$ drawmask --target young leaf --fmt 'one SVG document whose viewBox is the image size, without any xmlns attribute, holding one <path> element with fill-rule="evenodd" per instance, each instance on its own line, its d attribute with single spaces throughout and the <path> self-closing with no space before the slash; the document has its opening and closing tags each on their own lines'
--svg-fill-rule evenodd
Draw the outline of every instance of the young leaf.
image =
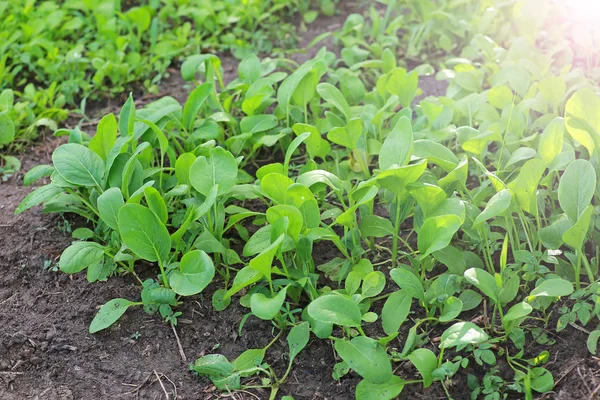
<svg viewBox="0 0 600 400">
<path fill-rule="evenodd" d="M 305 347 L 308 343 L 310 334 L 310 327 L 308 322 L 303 322 L 299 324 L 292 327 L 287 337 L 287 340 L 290 351 L 289 357 L 291 363 L 296 357 Z"/>
<path fill-rule="evenodd" d="M 59 262 L 59 268 L 64 272 L 68 274 L 74 274 L 79 272 L 91 265 L 100 262 L 104 256 L 104 247 L 97 243 L 93 242 L 87 242 L 79 241 L 66 248 L 61 255 Z"/>
<path fill-rule="evenodd" d="M 283 243 L 284 235 L 280 235 L 278 238 L 257 256 L 248 263 L 249 267 L 261 273 L 267 280 L 267 281 L 271 281 L 271 271 L 273 259 L 279 250 L 280 246 Z"/>
<path fill-rule="evenodd" d="M 380 384 L 372 383 L 365 379 L 360 381 L 356 388 L 356 400 L 392 400 L 402 393 L 405 383 L 405 381 L 399 377 L 394 375 L 389 381 Z"/>
<path fill-rule="evenodd" d="M 207 285 L 212 281 L 215 273 L 215 269 L 211 258 L 203 251 L 198 250 L 187 252 L 182 258 L 178 270 L 173 270 L 169 276 L 169 282 L 173 290 L 178 294 L 184 296 L 190 296 L 202 292 Z"/>
<path fill-rule="evenodd" d="M 97 127 L 96 133 L 89 143 L 89 149 L 93 151 L 101 157 L 105 162 L 108 158 L 108 156 L 116 141 L 117 135 L 117 121 L 115 115 L 111 113 L 103 117 L 100 121 Z"/>
<path fill-rule="evenodd" d="M 395 291 L 386 301 L 381 312 L 382 325 L 385 333 L 389 335 L 397 333 L 402 324 L 406 321 L 412 304 L 412 296 L 408 295 L 404 290 Z"/>
<path fill-rule="evenodd" d="M 592 216 L 594 212 L 594 207 L 590 205 L 584 210 L 575 224 L 564 232 L 562 236 L 564 243 L 579 251 L 583 246 L 589 229 Z"/>
<path fill-rule="evenodd" d="M 322 98 L 327 102 L 332 104 L 335 107 L 345 116 L 347 120 L 351 118 L 352 112 L 345 98 L 339 90 L 334 86 L 328 83 L 321 83 L 317 85 L 317 91 Z"/>
<path fill-rule="evenodd" d="M 423 378 L 423 387 L 427 388 L 431 385 L 433 381 L 433 377 L 432 373 L 437 367 L 437 358 L 434 353 L 430 350 L 425 348 L 421 348 L 415 350 L 407 357 L 411 362 L 417 369 Z"/>
<path fill-rule="evenodd" d="M 261 293 L 256 293 L 252 295 L 250 301 L 252 313 L 259 318 L 265 320 L 270 320 L 275 317 L 282 307 L 286 297 L 287 287 L 285 287 L 278 292 L 273 298 L 269 298 Z"/>
<path fill-rule="evenodd" d="M 445 323 L 450 321 L 455 318 L 461 313 L 463 309 L 463 305 L 462 301 L 458 298 L 454 296 L 450 296 L 444 301 L 441 313 L 439 320 L 440 322 Z"/>
<path fill-rule="evenodd" d="M 476 325 L 470 322 L 458 322 L 449 328 L 442 334 L 440 347 L 445 349 L 457 346 L 463 346 L 469 344 L 479 344 L 488 340 L 489 336 L 480 328 Z"/>
<path fill-rule="evenodd" d="M 538 149 L 538 152 L 543 160 L 549 165 L 561 152 L 563 147 L 565 126 L 565 122 L 563 118 L 557 117 L 547 125 L 540 137 Z"/>
<path fill-rule="evenodd" d="M 581 144 L 588 150 L 589 154 L 593 153 L 595 149 L 595 138 L 600 131 L 600 97 L 590 88 L 584 88 L 577 91 L 567 102 L 565 108 L 566 127 L 571 137 Z"/>
<path fill-rule="evenodd" d="M 392 377 L 392 369 L 390 360 L 384 348 L 375 340 L 362 335 L 349 340 L 336 340 L 334 346 L 336 351 L 339 355 L 348 365 L 353 370 L 369 382 L 377 384 L 381 384 L 389 381 Z"/>
<path fill-rule="evenodd" d="M 23 185 L 28 186 L 42 178 L 45 177 L 51 176 L 55 169 L 54 167 L 49 165 L 41 164 L 42 165 L 37 165 L 28 171 L 25 175 L 23 179 Z"/>
<path fill-rule="evenodd" d="M 15 137 L 15 128 L 12 120 L 7 111 L 2 111 L 4 112 L 0 112 L 0 147 L 9 144 L 13 142 Z"/>
<path fill-rule="evenodd" d="M 238 174 L 238 169 L 236 161 L 233 155 L 230 152 L 220 147 L 212 149 L 208 158 L 203 156 L 198 157 L 190 168 L 190 174 L 189 179 L 192 186 L 202 195 L 207 196 L 211 188 L 215 185 L 219 185 L 218 190 L 218 195 L 222 195 L 229 192 L 236 183 Z"/>
<path fill-rule="evenodd" d="M 101 188 L 104 171 L 104 163 L 101 157 L 83 145 L 72 143 L 68 143 L 57 148 L 52 155 L 54 166 L 62 178 L 71 184 L 80 186 Z"/>
<path fill-rule="evenodd" d="M 572 284 L 568 281 L 561 278 L 556 278 L 552 279 L 546 279 L 533 290 L 530 294 L 529 299 L 531 300 L 537 297 L 558 297 L 567 296 L 573 293 L 574 289 Z"/>
<path fill-rule="evenodd" d="M 475 226 L 488 220 L 496 217 L 503 214 L 510 206 L 512 199 L 512 194 L 510 191 L 505 189 L 497 193 L 490 199 L 485 208 L 476 218 L 473 224 Z"/>
<path fill-rule="evenodd" d="M 121 191 L 118 187 L 114 187 L 108 189 L 98 197 L 97 202 L 98 211 L 101 219 L 107 226 L 116 231 L 118 231 L 118 212 L 125 203 Z"/>
<path fill-rule="evenodd" d="M 456 232 L 457 232 L 461 225 L 461 218 L 456 215 L 448 214 L 426 219 L 421 228 L 418 234 L 418 248 L 421 254 L 421 259 L 434 252 L 441 250 L 447 246 Z"/>
<path fill-rule="evenodd" d="M 425 298 L 425 294 L 423 286 L 419 278 L 412 272 L 405 268 L 396 268 L 390 271 L 390 275 L 396 284 L 407 294 L 423 302 Z"/>
<path fill-rule="evenodd" d="M 470 283 L 478 288 L 478 289 L 495 302 L 498 303 L 499 301 L 499 289 L 495 278 L 491 274 L 484 270 L 479 268 L 471 268 L 464 272 L 465 279 Z"/>
<path fill-rule="evenodd" d="M 340 295 L 329 294 L 320 297 L 311 302 L 308 306 L 307 310 L 310 317 L 319 322 L 334 324 L 347 327 L 357 327 L 361 325 L 361 321 L 362 315 L 360 310 L 354 302 L 348 298 Z"/>
<path fill-rule="evenodd" d="M 589 206 L 596 187 L 596 173 L 594 168 L 589 161 L 583 159 L 579 159 L 572 162 L 567 168 L 560 179 L 558 190 L 558 197 L 560 205 L 562 209 L 572 221 L 577 221 L 587 206 Z"/>
<path fill-rule="evenodd" d="M 388 135 L 383 144 L 379 156 L 379 166 L 382 171 L 388 170 L 391 166 L 396 165 L 400 167 L 407 165 L 412 154 L 413 146 L 413 134 L 411 122 L 407 117 L 401 117 L 394 128 Z"/>
<path fill-rule="evenodd" d="M 597 351 L 598 341 L 600 337 L 600 330 L 595 330 L 591 332 L 590 333 L 587 340 L 587 347 L 590 353 L 596 355 Z"/>
<path fill-rule="evenodd" d="M 190 94 L 184 106 L 182 118 L 183 125 L 190 133 L 193 129 L 195 121 L 195 118 L 203 104 L 210 95 L 213 87 L 212 83 L 208 82 L 205 82 L 194 89 Z"/>
<path fill-rule="evenodd" d="M 123 241 L 131 251 L 141 258 L 151 262 L 162 261 L 166 261 L 169 255 L 171 246 L 170 237 L 166 227 L 150 209 L 137 204 L 127 204 L 120 208 L 118 215 L 118 227 Z"/>
<path fill-rule="evenodd" d="M 15 214 L 20 214 L 25 211 L 39 204 L 43 203 L 57 197 L 64 189 L 52 183 L 47 185 L 37 188 L 26 196 L 21 202 L 15 211 Z"/>
<path fill-rule="evenodd" d="M 527 302 L 523 301 L 512 306 L 509 310 L 504 316 L 502 320 L 503 324 L 510 322 L 523 318 L 530 314 L 533 310 L 533 307 Z"/>
<path fill-rule="evenodd" d="M 117 321 L 125 312 L 129 307 L 136 304 L 126 299 L 118 298 L 116 299 L 112 299 L 101 307 L 93 319 L 89 327 L 89 333 L 95 333 L 109 327 Z"/>
<path fill-rule="evenodd" d="M 144 193 L 146 200 L 146 202 L 151 211 L 153 211 L 163 224 L 166 224 L 168 219 L 168 213 L 165 201 L 161 195 L 158 190 L 153 187 L 147 187 L 144 189 Z"/>
</svg>

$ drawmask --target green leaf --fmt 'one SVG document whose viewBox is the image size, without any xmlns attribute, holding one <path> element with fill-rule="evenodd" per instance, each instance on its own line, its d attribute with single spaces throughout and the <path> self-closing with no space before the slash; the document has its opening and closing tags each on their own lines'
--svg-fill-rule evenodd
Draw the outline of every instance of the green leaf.
<svg viewBox="0 0 600 400">
<path fill-rule="evenodd" d="M 374 271 L 369 273 L 364 277 L 361 290 L 362 290 L 362 296 L 366 298 L 374 297 L 381 293 L 385 287 L 386 281 L 385 274 L 379 271 Z"/>
<path fill-rule="evenodd" d="M 332 294 L 328 294 L 320 297 L 311 302 L 307 308 L 309 316 L 318 322 L 334 324 L 347 327 L 357 327 L 361 325 L 361 321 L 362 315 L 360 310 L 354 302 L 346 297 Z"/>
<path fill-rule="evenodd" d="M 410 311 L 412 303 L 412 296 L 408 295 L 404 290 L 395 291 L 386 301 L 381 312 L 382 325 L 385 333 L 391 335 L 398 332 L 400 327 L 406 320 Z"/>
<path fill-rule="evenodd" d="M 202 195 L 207 196 L 209 192 L 214 185 L 218 185 L 218 195 L 222 195 L 228 193 L 237 182 L 238 170 L 237 164 L 233 155 L 229 152 L 221 147 L 211 149 L 209 158 L 202 156 L 198 157 L 190 168 L 190 175 L 189 177 L 191 185 Z"/>
<path fill-rule="evenodd" d="M 59 260 L 59 268 L 65 273 L 70 274 L 74 274 L 79 272 L 91 265 L 100 262 L 104 256 L 104 247 L 97 243 L 93 242 L 75 242 L 64 250 Z"/>
<path fill-rule="evenodd" d="M 269 298 L 261 293 L 256 293 L 252 295 L 250 301 L 252 313 L 259 318 L 265 320 L 271 320 L 278 314 L 285 301 L 287 289 L 287 286 L 278 292 L 273 298 Z"/>
<path fill-rule="evenodd" d="M 470 322 L 458 322 L 449 328 L 442 334 L 440 347 L 445 349 L 457 346 L 462 346 L 470 344 L 479 344 L 488 340 L 489 336 L 480 328 L 476 325 Z"/>
<path fill-rule="evenodd" d="M 596 173 L 594 168 L 589 161 L 583 159 L 579 159 L 572 162 L 567 168 L 560 179 L 558 190 L 558 197 L 560 205 L 562 209 L 572 221 L 577 221 L 582 213 L 590 204 L 596 188 Z"/>
<path fill-rule="evenodd" d="M 564 243 L 573 248 L 579 250 L 583 248 L 590 225 L 591 219 L 593 215 L 594 211 L 594 207 L 590 205 L 584 210 L 575 224 L 564 232 L 562 236 Z"/>
<path fill-rule="evenodd" d="M 398 121 L 396 125 L 388 135 L 383 144 L 379 156 L 379 166 L 382 171 L 384 171 L 395 165 L 401 167 L 407 165 L 412 154 L 413 148 L 413 134 L 411 122 L 407 117 L 403 116 Z"/>
<path fill-rule="evenodd" d="M 26 196 L 21 202 L 15 211 L 15 214 L 20 214 L 25 211 L 39 204 L 43 203 L 52 199 L 56 197 L 63 192 L 63 188 L 51 183 L 47 185 L 37 188 Z"/>
<path fill-rule="evenodd" d="M 198 250 L 187 252 L 180 261 L 179 269 L 172 271 L 169 277 L 169 282 L 172 288 L 178 295 L 189 296 L 202 292 L 207 285 L 211 282 L 215 274 L 215 269 L 211 258 L 204 251 Z"/>
<path fill-rule="evenodd" d="M 321 83 L 317 85 L 317 91 L 319 94 L 326 102 L 331 103 L 335 107 L 348 119 L 352 116 L 352 112 L 345 98 L 339 90 L 334 86 L 328 83 Z"/>
<path fill-rule="evenodd" d="M 118 211 L 118 227 L 123 241 L 127 247 L 139 257 L 147 261 L 154 262 L 158 261 L 165 262 L 169 256 L 171 245 L 169 233 L 166 227 L 150 209 L 137 204 L 126 204 Z"/>
<path fill-rule="evenodd" d="M 273 259 L 279 250 L 280 247 L 283 242 L 284 235 L 280 235 L 276 240 L 265 249 L 257 256 L 248 263 L 249 267 L 259 272 L 270 282 L 271 280 L 271 271 Z"/>
<path fill-rule="evenodd" d="M 590 333 L 587 340 L 587 347 L 590 353 L 596 355 L 597 351 L 598 341 L 600 337 L 600 330 L 595 330 L 591 332 Z"/>
<path fill-rule="evenodd" d="M 540 159 L 533 159 L 526 162 L 522 167 L 517 179 L 509 184 L 509 188 L 513 190 L 515 196 L 518 204 L 522 210 L 534 215 L 537 215 L 538 211 L 537 198 L 537 191 L 540 180 L 546 168 L 546 165 L 544 161 Z"/>
<path fill-rule="evenodd" d="M 458 298 L 454 296 L 450 296 L 444 301 L 439 319 L 440 322 L 445 323 L 450 321 L 457 317 L 463 310 L 463 305 L 462 301 Z"/>
<path fill-rule="evenodd" d="M 360 227 L 360 231 L 363 237 L 374 237 L 379 238 L 389 236 L 393 236 L 395 231 L 391 221 L 389 219 L 385 218 L 375 215 L 367 215 L 361 218 Z"/>
<path fill-rule="evenodd" d="M 572 284 L 568 281 L 561 278 L 556 278 L 552 279 L 546 279 L 533 290 L 530 294 L 529 299 L 531 300 L 537 297 L 558 297 L 567 296 L 573 293 L 574 289 Z"/>
<path fill-rule="evenodd" d="M 89 149 L 93 151 L 100 156 L 102 160 L 106 161 L 111 150 L 116 142 L 117 134 L 117 121 L 115 115 L 111 113 L 103 117 L 100 121 L 97 127 L 96 133 L 89 143 Z"/>
<path fill-rule="evenodd" d="M 485 208 L 476 218 L 473 224 L 475 226 L 484 222 L 488 220 L 496 217 L 502 215 L 510 207 L 512 199 L 512 193 L 508 190 L 505 189 L 497 193 L 490 199 Z"/>
<path fill-rule="evenodd" d="M 532 368 L 530 373 L 531 379 L 531 388 L 536 391 L 542 393 L 546 393 L 551 391 L 554 387 L 554 380 L 551 372 L 544 368 L 536 367 L 537 368 Z"/>
<path fill-rule="evenodd" d="M 345 340 L 336 340 L 334 346 L 336 351 L 343 361 L 352 369 L 362 377 L 372 383 L 381 384 L 389 381 L 393 377 L 391 363 L 385 350 L 376 340 L 363 336 L 358 336 L 349 341 Z"/>
<path fill-rule="evenodd" d="M 356 387 L 356 400 L 392 400 L 402 393 L 405 383 L 405 381 L 399 377 L 394 375 L 390 380 L 384 383 L 376 384 L 363 379 Z"/>
<path fill-rule="evenodd" d="M 350 119 L 345 127 L 336 127 L 330 130 L 327 134 L 327 139 L 333 143 L 334 143 L 352 150 L 356 149 L 362 135 L 363 131 L 362 120 L 359 118 Z"/>
<path fill-rule="evenodd" d="M 470 283 L 478 288 L 478 289 L 495 302 L 498 303 L 499 301 L 499 289 L 495 278 L 488 272 L 482 269 L 478 268 L 471 268 L 464 272 L 465 279 Z"/>
<path fill-rule="evenodd" d="M 296 357 L 305 347 L 308 343 L 310 335 L 310 326 L 308 322 L 304 322 L 299 324 L 292 327 L 287 337 L 287 340 L 290 351 L 289 357 L 291 363 Z"/>
<path fill-rule="evenodd" d="M 232 363 L 234 370 L 241 371 L 257 367 L 261 365 L 263 361 L 266 351 L 263 347 L 262 349 L 249 349 L 245 351 L 236 358 Z"/>
<path fill-rule="evenodd" d="M 107 328 L 114 324 L 125 312 L 129 307 L 136 304 L 126 299 L 118 298 L 116 299 L 112 299 L 101 307 L 93 319 L 89 327 L 89 333 L 94 333 Z"/>
<path fill-rule="evenodd" d="M 421 301 L 425 301 L 425 294 L 423 286 L 419 278 L 413 273 L 407 269 L 403 268 L 396 268 L 390 271 L 390 275 L 394 281 L 404 292 L 410 296 L 415 298 Z"/>
<path fill-rule="evenodd" d="M 423 378 L 423 384 L 424 388 L 428 388 L 433 382 L 433 377 L 432 373 L 437 367 L 437 358 L 431 350 L 423 348 L 414 350 L 410 355 L 406 356 L 417 369 Z"/>
<path fill-rule="evenodd" d="M 584 88 L 577 91 L 566 103 L 565 110 L 566 127 L 571 137 L 583 145 L 588 151 L 590 155 L 595 151 L 595 142 L 598 138 L 600 131 L 600 97 L 590 88 Z"/>
<path fill-rule="evenodd" d="M 132 96 L 130 92 L 128 99 L 122 108 L 119 117 L 118 125 L 120 134 L 125 137 L 134 134 L 134 127 L 135 117 L 136 113 L 135 106 Z"/>
<path fill-rule="evenodd" d="M 166 224 L 168 219 L 168 213 L 165 201 L 157 189 L 153 187 L 147 187 L 144 189 L 144 193 L 148 206 L 155 214 L 163 224 Z"/>
<path fill-rule="evenodd" d="M 543 160 L 549 165 L 561 152 L 563 147 L 565 127 L 565 122 L 563 118 L 557 117 L 548 124 L 540 136 L 538 148 L 538 152 Z"/>
<path fill-rule="evenodd" d="M 456 232 L 457 232 L 461 225 L 461 218 L 456 215 L 447 214 L 426 219 L 419 232 L 417 242 L 422 259 L 433 252 L 441 250 L 447 246 Z"/>
<path fill-rule="evenodd" d="M 15 137 L 15 130 L 13 122 L 8 113 L 9 112 L 3 111 L 5 112 L 0 112 L 0 147 L 9 144 L 13 142 Z"/>
<path fill-rule="evenodd" d="M 234 369 L 234 365 L 228 361 L 226 357 L 220 354 L 210 354 L 197 359 L 192 367 L 193 370 L 199 374 L 204 375 L 211 377 L 217 377 L 226 376 L 231 373 Z"/>
<path fill-rule="evenodd" d="M 184 106 L 182 118 L 183 125 L 190 133 L 193 129 L 195 121 L 195 118 L 199 111 L 202 106 L 210 95 L 212 91 L 213 87 L 212 83 L 206 82 L 196 87 L 190 94 Z"/>
<path fill-rule="evenodd" d="M 533 307 L 527 302 L 523 301 L 512 306 L 502 319 L 503 324 L 524 318 L 528 315 L 533 311 Z"/>
<path fill-rule="evenodd" d="M 422 140 L 414 140 L 413 157 L 426 158 L 429 163 L 437 164 L 447 172 L 454 170 L 459 165 L 459 160 L 453 152 L 445 146 L 432 140 L 422 139 Z"/>
<path fill-rule="evenodd" d="M 71 184 L 80 186 L 101 188 L 104 171 L 104 163 L 101 157 L 83 145 L 72 143 L 59 146 L 54 152 L 52 158 L 54 166 L 62 178 Z"/>
<path fill-rule="evenodd" d="M 28 171 L 25 175 L 23 179 L 23 185 L 28 186 L 42 178 L 50 176 L 56 169 L 52 166 L 43 164 L 41 165 L 37 165 Z"/>
<path fill-rule="evenodd" d="M 291 179 L 284 175 L 279 173 L 273 172 L 265 175 L 260 181 L 260 185 L 263 192 L 271 199 L 278 204 L 284 204 L 286 199 L 286 192 L 288 188 L 294 183 Z"/>
</svg>

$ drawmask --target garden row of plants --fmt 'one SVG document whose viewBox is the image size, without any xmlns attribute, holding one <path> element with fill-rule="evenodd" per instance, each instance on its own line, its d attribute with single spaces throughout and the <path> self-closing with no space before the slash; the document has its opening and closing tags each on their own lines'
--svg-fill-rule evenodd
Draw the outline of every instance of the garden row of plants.
<svg viewBox="0 0 600 400">
<path fill-rule="evenodd" d="M 238 327 L 242 335 L 248 317 L 272 322 L 275 338 L 263 349 L 248 349 L 232 361 L 216 353 L 199 358 L 190 368 L 222 390 L 270 388 L 273 400 L 293 367 L 294 360 L 312 339 L 330 340 L 340 361 L 332 367 L 332 379 L 341 379 L 352 370 L 362 378 L 354 393 L 359 400 L 396 398 L 406 385 L 441 385 L 450 398 L 449 383 L 475 364 L 482 373 L 467 373 L 472 398 L 498 399 L 515 392 L 528 399 L 554 389 L 553 375 L 543 366 L 551 359 L 548 349 L 532 355 L 530 343 L 553 347 L 545 329 L 560 331 L 575 323 L 590 330 L 588 349 L 596 353 L 599 320 L 598 181 L 600 99 L 590 81 L 591 67 L 577 66 L 581 57 L 556 36 L 540 35 L 561 9 L 553 8 L 533 19 L 520 1 L 489 9 L 485 2 L 448 2 L 443 14 L 435 10 L 437 1 L 391 2 L 383 13 L 372 7 L 367 16 L 350 15 L 340 32 L 332 34 L 342 48 L 340 57 L 323 47 L 314 58 L 292 70 L 285 61 L 246 56 L 239 65 L 237 79 L 224 85 L 219 57 L 205 53 L 187 58 L 180 69 L 184 79 L 197 84 L 183 106 L 168 96 L 137 110 L 131 96 L 117 115 L 105 115 L 92 138 L 79 128 L 57 130 L 69 140 L 53 152 L 52 165 L 37 165 L 24 176 L 26 186 L 48 176 L 51 182 L 34 190 L 18 207 L 17 214 L 41 203 L 45 213 L 75 213 L 91 223 L 72 232 L 75 240 L 60 256 L 59 269 L 70 274 L 85 272 L 90 283 L 128 274 L 139 283 L 140 299 L 114 299 L 102 306 L 89 326 L 91 334 L 111 327 L 129 308 L 140 307 L 174 325 L 181 313 L 176 309 L 187 297 L 202 294 L 210 283 L 220 287 L 212 293 L 212 307 L 224 313 L 234 300 L 248 311 Z M 429 64 L 408 71 L 403 63 L 424 51 L 430 54 L 454 52 L 455 58 L 434 60 L 443 67 L 437 76 L 450 82 L 446 96 L 419 98 L 419 76 L 432 72 Z M 265 362 L 266 351 L 285 334 L 289 348 L 289 368 L 279 373 Z M 335 256 L 323 263 L 314 261 L 315 249 L 331 249 Z M 501 357 L 513 373 L 509 379 L 497 364 Z M 409 365 L 410 376 L 398 375 L 397 365 Z M 260 384 L 245 384 L 245 378 L 260 376 Z M 152 274 L 140 265 L 155 265 Z"/>
<path fill-rule="evenodd" d="M 0 149 L 5 154 L 0 159 L 0 175 L 10 175 L 20 168 L 18 159 L 8 154 L 17 152 L 46 129 L 53 131 L 74 111 L 85 116 L 87 101 L 120 95 L 127 90 L 142 89 L 148 93 L 157 93 L 161 81 L 168 75 L 167 68 L 187 56 L 201 52 L 230 52 L 239 59 L 250 53 L 281 53 L 297 40 L 297 27 L 290 22 L 293 15 L 303 15 L 302 26 L 313 21 L 319 13 L 330 15 L 334 12 L 334 0 L 250 1 L 235 0 L 195 2 L 187 0 L 155 0 L 139 1 L 103 0 L 96 1 L 82 0 L 53 1 L 31 0 L 0 0 L 0 127 Z"/>
</svg>

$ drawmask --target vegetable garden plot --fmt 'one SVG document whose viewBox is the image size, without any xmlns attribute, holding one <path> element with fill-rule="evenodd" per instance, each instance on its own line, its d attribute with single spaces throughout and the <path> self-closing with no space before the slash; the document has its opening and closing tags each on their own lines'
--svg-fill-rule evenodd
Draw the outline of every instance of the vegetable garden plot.
<svg viewBox="0 0 600 400">
<path fill-rule="evenodd" d="M 138 289 L 104 303 L 91 321 L 89 332 L 110 331 L 137 307 L 161 316 L 167 325 L 179 326 L 191 295 L 210 300 L 215 313 L 240 312 L 236 328 L 242 338 L 255 323 L 272 328 L 271 340 L 221 355 L 216 347 L 194 361 L 190 368 L 222 391 L 257 390 L 263 398 L 287 396 L 295 362 L 311 346 L 331 342 L 337 360 L 328 365 L 332 378 L 344 382 L 360 377 L 354 392 L 357 399 L 392 399 L 402 394 L 435 390 L 457 398 L 466 384 L 474 398 L 526 397 L 548 394 L 573 370 L 556 371 L 552 353 L 566 354 L 554 343 L 564 330 L 585 332 L 588 351 L 595 354 L 597 338 L 598 258 L 596 248 L 597 122 L 600 100 L 589 80 L 590 71 L 553 61 L 561 46 L 534 46 L 525 37 L 505 37 L 505 21 L 517 21 L 523 10 L 509 7 L 477 14 L 475 8 L 455 6 L 452 11 L 483 16 L 482 23 L 462 34 L 463 45 L 448 50 L 469 58 L 449 59 L 437 77 L 449 80 L 446 96 L 418 98 L 420 77 L 434 68 L 424 64 L 410 71 L 399 65 L 400 41 L 379 49 L 372 38 L 414 34 L 414 29 L 400 29 L 407 13 L 397 13 L 393 3 L 383 14 L 351 15 L 335 37 L 342 47 L 340 58 L 326 49 L 288 73 L 277 61 L 250 56 L 240 62 L 238 79 L 224 85 L 218 57 L 204 54 L 190 57 L 182 64 L 182 77 L 196 85 L 183 106 L 168 96 L 137 110 L 131 97 L 118 115 L 104 116 L 93 138 L 78 129 L 60 131 L 70 142 L 53 151 L 51 164 L 36 166 L 23 178 L 26 184 L 48 176 L 51 182 L 34 190 L 18 207 L 17 214 L 41 203 L 47 213 L 75 212 L 91 223 L 72 232 L 75 240 L 62 254 L 57 267 L 70 275 L 85 271 L 89 283 L 127 276 Z M 434 31 L 431 35 L 443 44 L 448 31 Z M 326 260 L 314 255 L 322 248 L 332 249 Z M 594 396 L 595 385 L 587 384 L 587 396 Z M 275 360 L 283 348 L 284 362 Z"/>
</svg>

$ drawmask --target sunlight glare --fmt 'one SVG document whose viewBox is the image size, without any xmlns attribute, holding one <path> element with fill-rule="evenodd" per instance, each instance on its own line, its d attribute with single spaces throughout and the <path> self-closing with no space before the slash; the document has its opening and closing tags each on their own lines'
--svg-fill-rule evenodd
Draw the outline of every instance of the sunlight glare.
<svg viewBox="0 0 600 400">
<path fill-rule="evenodd" d="M 600 16 L 600 0 L 570 0 L 566 3 L 570 11 L 577 19 L 586 21 L 597 20 Z"/>
</svg>

